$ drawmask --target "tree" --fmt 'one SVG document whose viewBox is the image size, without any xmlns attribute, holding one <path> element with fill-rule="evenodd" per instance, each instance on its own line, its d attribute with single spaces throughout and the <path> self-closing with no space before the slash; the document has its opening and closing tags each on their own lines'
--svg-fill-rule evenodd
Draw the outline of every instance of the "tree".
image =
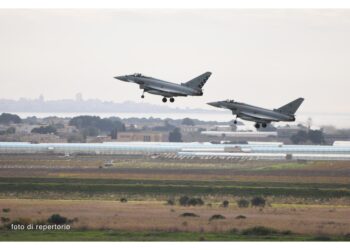
<svg viewBox="0 0 350 250">
<path fill-rule="evenodd" d="M 0 124 L 5 124 L 16 123 L 20 123 L 22 122 L 21 118 L 17 115 L 15 115 L 8 113 L 2 113 L 0 116 Z"/>
<path fill-rule="evenodd" d="M 182 142 L 182 136 L 179 128 L 175 128 L 172 132 L 169 133 L 169 142 Z"/>
<path fill-rule="evenodd" d="M 316 144 L 323 144 L 325 142 L 324 135 L 322 130 L 312 130 L 310 129 L 308 133 L 309 140 L 313 143 Z"/>
<path fill-rule="evenodd" d="M 112 129 L 111 134 L 111 139 L 117 139 L 118 135 L 118 131 L 117 128 L 113 128 L 115 129 Z"/>
<path fill-rule="evenodd" d="M 290 141 L 291 140 L 293 144 L 297 144 L 305 142 L 308 140 L 308 133 L 302 130 L 301 130 L 297 132 L 298 133 L 293 135 L 290 137 Z"/>
<path fill-rule="evenodd" d="M 156 126 L 151 129 L 154 131 L 171 131 L 175 129 L 176 127 L 172 125 L 166 120 L 164 123 L 164 126 Z"/>
<path fill-rule="evenodd" d="M 69 121 L 69 125 L 74 126 L 80 130 L 83 130 L 89 128 L 89 129 L 94 128 L 98 130 L 97 135 L 99 131 L 101 131 L 105 133 L 111 134 L 113 130 L 124 131 L 125 131 L 125 125 L 120 121 L 115 119 L 107 118 L 101 119 L 100 117 L 96 116 L 78 116 L 73 118 Z"/>
<path fill-rule="evenodd" d="M 307 132 L 302 130 L 298 131 L 298 133 L 291 136 L 290 139 L 292 142 L 292 143 L 296 144 L 303 143 L 309 140 L 310 141 L 315 144 L 321 144 L 325 142 L 323 130 L 311 130 L 311 129 Z"/>
<path fill-rule="evenodd" d="M 67 142 L 70 143 L 83 143 L 85 142 L 85 138 L 83 137 L 84 136 L 78 133 L 72 133 L 74 134 L 70 134 L 67 139 Z"/>
<path fill-rule="evenodd" d="M 91 136 L 93 137 L 98 136 L 99 132 L 97 128 L 95 127 L 86 127 L 88 128 L 84 128 L 82 131 L 83 137 Z"/>
<path fill-rule="evenodd" d="M 6 131 L 7 134 L 15 134 L 16 130 L 16 128 L 14 127 L 9 127 Z"/>
<path fill-rule="evenodd" d="M 32 129 L 31 132 L 32 133 L 47 134 L 56 133 L 56 128 L 50 125 L 46 126 L 42 126 L 35 128 Z"/>
<path fill-rule="evenodd" d="M 192 119 L 188 118 L 184 118 L 182 121 L 182 125 L 193 126 L 195 125 L 195 123 Z"/>
</svg>

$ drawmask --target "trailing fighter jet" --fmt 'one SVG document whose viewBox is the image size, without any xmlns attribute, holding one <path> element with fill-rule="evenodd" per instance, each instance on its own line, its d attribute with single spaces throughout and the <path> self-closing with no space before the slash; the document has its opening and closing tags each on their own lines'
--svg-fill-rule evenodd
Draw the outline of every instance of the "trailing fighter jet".
<svg viewBox="0 0 350 250">
<path fill-rule="evenodd" d="M 237 123 L 237 118 L 240 118 L 244 120 L 252 121 L 256 122 L 254 126 L 258 129 L 260 128 L 260 124 L 264 129 L 268 123 L 272 122 L 287 121 L 295 121 L 295 113 L 304 100 L 304 98 L 299 98 L 277 109 L 270 110 L 246 104 L 245 103 L 235 102 L 232 100 L 213 102 L 208 103 L 209 105 L 220 108 L 225 108 L 231 110 L 233 115 L 236 115 L 235 124 Z"/>
<path fill-rule="evenodd" d="M 143 89 L 143 92 L 140 98 L 144 98 L 144 93 L 147 92 L 152 94 L 159 95 L 163 96 L 162 102 L 167 102 L 167 98 L 169 98 L 170 102 L 174 102 L 174 97 L 179 96 L 202 96 L 203 94 L 202 88 L 211 75 L 211 72 L 207 72 L 185 83 L 177 84 L 146 76 L 141 74 L 137 73 L 130 75 L 121 76 L 113 77 L 122 81 L 131 82 L 135 83 L 139 85 L 140 89 Z"/>
</svg>

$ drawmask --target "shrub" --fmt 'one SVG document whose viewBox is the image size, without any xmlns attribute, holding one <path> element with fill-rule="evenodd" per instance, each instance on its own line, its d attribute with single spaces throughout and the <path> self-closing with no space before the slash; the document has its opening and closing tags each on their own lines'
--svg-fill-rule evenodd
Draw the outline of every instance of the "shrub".
<svg viewBox="0 0 350 250">
<path fill-rule="evenodd" d="M 222 202 L 222 207 L 227 208 L 229 205 L 229 201 L 225 200 Z"/>
<path fill-rule="evenodd" d="M 266 200 L 264 198 L 260 197 L 254 197 L 251 201 L 251 205 L 255 207 L 264 207 L 266 203 Z"/>
<path fill-rule="evenodd" d="M 181 206 L 187 206 L 189 198 L 188 196 L 182 196 L 181 198 L 180 196 L 179 202 Z"/>
<path fill-rule="evenodd" d="M 62 216 L 58 214 L 54 214 L 50 216 L 47 221 L 49 222 L 47 223 L 53 224 L 57 224 L 59 225 L 67 223 L 68 219 L 67 221 L 67 218 Z"/>
<path fill-rule="evenodd" d="M 242 234 L 245 235 L 251 235 L 260 236 L 273 235 L 278 233 L 278 231 L 274 229 L 262 226 L 258 226 L 250 228 L 249 228 L 242 231 Z"/>
<path fill-rule="evenodd" d="M 120 199 L 120 202 L 125 203 L 128 201 L 127 198 L 123 197 Z"/>
<path fill-rule="evenodd" d="M 1 217 L 1 221 L 2 223 L 6 223 L 10 221 L 10 219 L 6 217 Z"/>
<path fill-rule="evenodd" d="M 288 230 L 284 230 L 279 233 L 283 235 L 288 235 L 292 234 L 292 231 Z"/>
<path fill-rule="evenodd" d="M 239 215 L 234 218 L 238 219 L 246 219 L 246 216 L 242 215 Z"/>
<path fill-rule="evenodd" d="M 199 206 L 204 205 L 204 201 L 200 198 L 191 198 L 187 196 L 182 196 L 181 198 L 180 196 L 179 202 L 181 206 Z"/>
<path fill-rule="evenodd" d="M 180 215 L 182 217 L 198 217 L 200 216 L 194 213 L 186 212 Z"/>
<path fill-rule="evenodd" d="M 167 201 L 167 205 L 175 205 L 175 203 L 174 199 L 168 199 Z"/>
<path fill-rule="evenodd" d="M 312 239 L 314 241 L 331 241 L 331 238 L 327 236 L 321 235 L 319 236 L 317 236 Z"/>
<path fill-rule="evenodd" d="M 249 201 L 245 199 L 241 199 L 237 201 L 237 203 L 238 207 L 243 208 L 245 208 L 249 206 Z"/>
<path fill-rule="evenodd" d="M 198 206 L 196 205 L 200 206 L 205 204 L 204 203 L 202 199 L 200 198 L 190 198 L 188 201 L 187 205 L 190 206 Z"/>
<path fill-rule="evenodd" d="M 209 220 L 209 221 L 221 219 L 226 219 L 226 217 L 223 217 L 225 216 L 218 214 L 214 214 L 216 215 L 212 215 Z"/>
<path fill-rule="evenodd" d="M 6 213 L 10 212 L 10 208 L 4 208 L 1 210 L 5 213 Z"/>
</svg>

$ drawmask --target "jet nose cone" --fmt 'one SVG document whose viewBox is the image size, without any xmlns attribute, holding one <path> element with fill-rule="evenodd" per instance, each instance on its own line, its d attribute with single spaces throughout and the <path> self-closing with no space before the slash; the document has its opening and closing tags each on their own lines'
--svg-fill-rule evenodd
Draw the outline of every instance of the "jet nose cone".
<svg viewBox="0 0 350 250">
<path fill-rule="evenodd" d="M 220 107 L 219 108 L 221 107 L 220 102 L 210 102 L 206 104 L 216 107 Z"/>
<path fill-rule="evenodd" d="M 123 81 L 127 81 L 127 78 L 124 76 L 117 76 L 113 78 Z"/>
</svg>

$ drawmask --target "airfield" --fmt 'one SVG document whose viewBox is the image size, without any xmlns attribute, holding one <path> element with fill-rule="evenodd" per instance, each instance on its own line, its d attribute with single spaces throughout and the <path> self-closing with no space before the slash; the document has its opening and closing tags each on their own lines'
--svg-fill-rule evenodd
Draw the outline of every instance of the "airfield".
<svg viewBox="0 0 350 250">
<path fill-rule="evenodd" d="M 2 218 L 0 240 L 173 240 L 308 240 L 350 240 L 350 183 L 350 165 L 347 159 L 350 149 L 346 143 L 336 143 L 330 146 L 286 145 L 279 143 L 221 144 L 199 143 L 120 143 L 49 144 L 8 143 L 0 143 L 0 213 Z M 41 224 L 55 213 L 70 219 L 70 231 L 18 231 L 5 229 L 9 222 Z M 261 197 L 267 202 L 262 206 L 239 207 L 238 201 L 243 199 L 249 202 L 255 197 Z M 201 199 L 204 204 L 183 206 L 179 200 L 184 196 Z M 307 155 L 308 158 L 298 158 L 297 155 Z M 223 206 L 224 201 L 228 202 L 228 206 Z"/>
<path fill-rule="evenodd" d="M 350 142 L 335 141 L 333 145 L 285 145 L 279 142 L 249 142 L 246 144 L 215 144 L 207 142 L 203 143 L 194 142 L 188 143 L 154 142 L 116 142 L 94 143 L 41 143 L 35 144 L 27 142 L 0 142 L 0 153 L 5 154 L 59 154 L 68 156 L 80 154 L 85 155 L 113 155 L 136 154 L 158 157 L 178 159 L 192 159 L 197 158 L 211 160 L 221 159 L 232 160 L 277 160 L 281 161 L 286 160 L 294 160 L 333 161 L 338 160 L 343 161 L 350 160 Z"/>
</svg>

